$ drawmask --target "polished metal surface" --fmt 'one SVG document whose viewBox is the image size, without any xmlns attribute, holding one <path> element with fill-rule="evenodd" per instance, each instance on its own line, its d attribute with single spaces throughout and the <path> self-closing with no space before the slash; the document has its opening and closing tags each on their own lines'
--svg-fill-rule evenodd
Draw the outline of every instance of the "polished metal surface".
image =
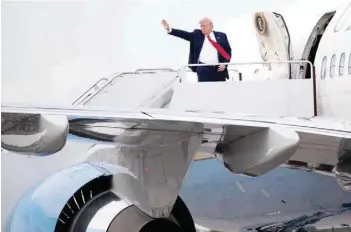
<svg viewBox="0 0 351 232">
<path fill-rule="evenodd" d="M 152 217 L 166 217 L 170 215 L 170 212 L 180 190 L 183 180 L 197 149 L 200 145 L 202 141 L 202 125 L 198 123 L 147 121 L 136 124 L 125 124 L 107 120 L 105 121 L 84 120 L 72 119 L 70 133 L 78 135 L 85 134 L 91 139 L 113 142 L 116 145 L 96 145 L 88 152 L 87 161 L 93 162 L 99 164 L 106 164 L 128 170 L 131 174 L 117 172 L 113 177 L 113 186 L 112 191 L 131 202 Z"/>
<path fill-rule="evenodd" d="M 6 149 L 22 153 L 24 152 L 42 156 L 53 154 L 62 149 L 65 145 L 68 133 L 68 120 L 66 117 L 53 115 L 29 114 L 22 114 L 2 113 L 1 130 L 1 146 Z"/>
<path fill-rule="evenodd" d="M 235 134 L 229 130 L 234 130 L 237 128 L 233 127 L 227 126 L 222 141 L 217 145 L 216 150 L 217 155 L 226 167 L 234 173 L 243 173 L 250 176 L 257 176 L 265 174 L 288 160 L 297 150 L 300 140 L 298 134 L 293 130 L 279 126 L 275 126 L 265 130 L 261 130 L 255 133 L 250 134 L 239 140 L 233 140 L 232 134 Z"/>
<path fill-rule="evenodd" d="M 93 217 L 91 221 L 89 223 L 85 232 L 108 232 L 108 228 L 109 228 L 111 223 L 116 216 L 123 210 L 130 206 L 131 205 L 122 200 L 118 200 L 120 201 L 113 201 L 106 205 L 100 209 L 98 211 Z"/>
</svg>

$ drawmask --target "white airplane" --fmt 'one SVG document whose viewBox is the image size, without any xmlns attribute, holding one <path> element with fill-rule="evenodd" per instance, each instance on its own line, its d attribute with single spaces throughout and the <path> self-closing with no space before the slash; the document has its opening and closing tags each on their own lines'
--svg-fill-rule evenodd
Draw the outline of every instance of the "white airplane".
<svg viewBox="0 0 351 232">
<path fill-rule="evenodd" d="M 262 66 L 238 69 L 242 74 L 243 82 L 207 83 L 197 84 L 182 82 L 185 72 L 172 70 L 138 70 L 134 73 L 125 73 L 101 82 L 78 98 L 73 107 L 57 107 L 24 106 L 2 103 L 2 147 L 7 151 L 2 153 L 3 182 L 9 182 L 2 189 L 2 194 L 8 206 L 2 216 L 5 231 L 168 231 L 195 231 L 193 219 L 187 207 L 179 196 L 179 191 L 196 152 L 214 154 L 232 173 L 258 177 L 282 166 L 313 169 L 336 177 L 343 189 L 350 191 L 350 165 L 351 112 L 347 106 L 351 99 L 351 1 L 341 4 L 334 2 L 315 4 L 296 20 L 297 13 L 309 3 L 295 2 L 296 10 L 274 12 L 256 12 L 248 27 L 257 31 L 255 37 L 258 42 L 240 44 L 247 54 L 258 54 L 244 47 L 259 44 L 259 54 L 266 63 Z M 24 181 L 19 184 L 13 183 L 13 163 L 26 164 L 28 170 L 22 170 Z M 307 61 L 296 66 L 291 63 L 273 63 L 287 60 L 309 60 L 315 68 L 308 69 Z M 262 223 L 253 220 L 237 223 L 246 228 Z M 233 45 L 235 40 L 238 36 L 230 36 Z"/>
</svg>

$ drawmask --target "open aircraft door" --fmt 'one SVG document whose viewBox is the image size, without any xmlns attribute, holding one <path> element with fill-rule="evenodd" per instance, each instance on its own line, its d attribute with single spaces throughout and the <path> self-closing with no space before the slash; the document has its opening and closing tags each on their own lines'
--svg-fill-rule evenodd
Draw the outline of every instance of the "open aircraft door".
<svg viewBox="0 0 351 232">
<path fill-rule="evenodd" d="M 284 20 L 283 16 L 277 13 L 269 12 L 258 12 L 254 14 L 254 24 L 256 31 L 257 38 L 259 43 L 261 58 L 266 62 L 277 62 L 286 61 L 290 60 L 291 55 L 291 44 L 289 32 Z M 269 71 L 269 78 L 276 79 L 291 79 L 291 64 L 287 63 L 281 64 L 266 64 Z"/>
</svg>

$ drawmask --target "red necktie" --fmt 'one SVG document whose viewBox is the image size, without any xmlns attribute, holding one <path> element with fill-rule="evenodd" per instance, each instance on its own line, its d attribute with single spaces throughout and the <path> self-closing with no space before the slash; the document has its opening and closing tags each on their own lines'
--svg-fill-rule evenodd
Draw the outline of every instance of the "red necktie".
<svg viewBox="0 0 351 232">
<path fill-rule="evenodd" d="M 211 39 L 209 35 L 207 35 L 207 37 L 209 41 L 224 58 L 229 61 L 230 60 L 230 56 L 228 54 L 220 45 L 213 40 Z"/>
</svg>

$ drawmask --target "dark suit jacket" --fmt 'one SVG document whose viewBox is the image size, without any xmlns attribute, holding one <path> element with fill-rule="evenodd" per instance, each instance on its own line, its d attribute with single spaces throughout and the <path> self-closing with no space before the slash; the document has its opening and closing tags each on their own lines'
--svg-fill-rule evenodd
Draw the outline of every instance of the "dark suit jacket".
<svg viewBox="0 0 351 232">
<path fill-rule="evenodd" d="M 169 34 L 183 39 L 189 41 L 190 43 L 189 59 L 188 62 L 190 64 L 197 64 L 199 60 L 199 56 L 204 42 L 205 37 L 199 29 L 195 29 L 193 32 L 189 32 L 177 29 L 172 29 L 172 30 Z M 221 32 L 213 31 L 216 38 L 217 43 L 223 47 L 223 48 L 229 55 L 231 58 L 231 48 L 228 40 L 226 34 Z M 223 63 L 230 62 L 230 60 L 227 60 L 218 53 L 218 59 L 220 63 Z M 227 67 L 223 73 L 226 77 L 227 78 L 229 77 Z M 194 72 L 196 72 L 197 68 L 198 67 L 190 67 L 190 69 Z"/>
</svg>

